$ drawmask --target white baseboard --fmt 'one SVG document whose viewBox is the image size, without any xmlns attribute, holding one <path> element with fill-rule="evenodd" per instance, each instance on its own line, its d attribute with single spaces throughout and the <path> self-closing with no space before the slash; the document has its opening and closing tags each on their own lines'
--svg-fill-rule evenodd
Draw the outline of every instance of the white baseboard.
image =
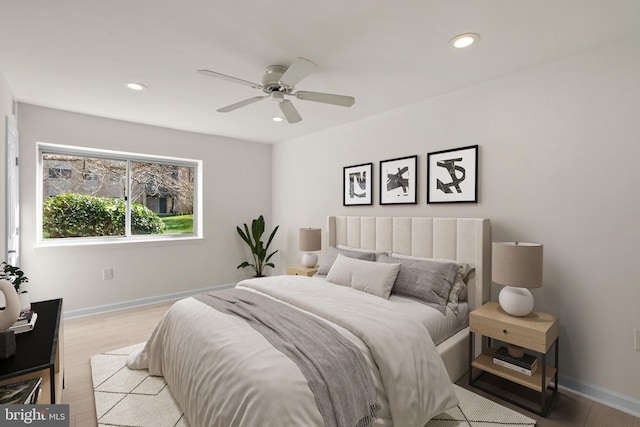
<svg viewBox="0 0 640 427">
<path fill-rule="evenodd" d="M 583 382 L 573 378 L 559 375 L 559 388 L 579 395 L 602 404 L 608 406 L 637 417 L 640 417 L 640 400 L 614 391 L 591 384 Z"/>
<path fill-rule="evenodd" d="M 99 306 L 76 310 L 67 311 L 62 314 L 65 320 L 83 317 L 98 314 L 120 310 L 136 307 L 181 299 L 211 291 L 234 287 L 237 283 L 229 283 L 206 288 L 196 289 L 187 291 L 144 298 Z"/>
</svg>

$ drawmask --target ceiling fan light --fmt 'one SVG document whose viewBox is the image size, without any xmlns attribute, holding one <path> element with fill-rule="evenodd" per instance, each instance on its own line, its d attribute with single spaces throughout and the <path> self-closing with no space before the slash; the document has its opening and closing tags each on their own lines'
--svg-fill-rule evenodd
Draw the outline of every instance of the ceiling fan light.
<svg viewBox="0 0 640 427">
<path fill-rule="evenodd" d="M 275 122 L 281 122 L 285 120 L 282 117 L 276 116 L 271 119 Z"/>
<path fill-rule="evenodd" d="M 274 92 L 271 92 L 271 96 L 272 100 L 280 102 L 284 99 L 284 95 L 280 92 L 276 91 L 272 91 Z"/>
<path fill-rule="evenodd" d="M 452 47 L 458 49 L 462 49 L 470 46 L 476 43 L 480 40 L 480 36 L 475 33 L 465 33 L 457 36 L 451 39 L 449 43 Z"/>
<path fill-rule="evenodd" d="M 124 85 L 128 88 L 135 91 L 143 91 L 147 89 L 147 86 L 141 83 L 133 82 L 125 82 Z"/>
</svg>

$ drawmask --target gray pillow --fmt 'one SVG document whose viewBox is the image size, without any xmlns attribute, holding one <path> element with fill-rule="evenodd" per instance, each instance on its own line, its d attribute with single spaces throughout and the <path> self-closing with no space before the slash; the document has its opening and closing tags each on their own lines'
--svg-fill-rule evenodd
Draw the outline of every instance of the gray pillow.
<svg viewBox="0 0 640 427">
<path fill-rule="evenodd" d="M 448 297 L 447 305 L 457 316 L 458 312 L 458 303 L 462 301 L 466 301 L 467 295 L 467 286 L 464 281 L 460 272 L 459 271 L 456 275 Z"/>
<path fill-rule="evenodd" d="M 397 258 L 414 260 L 453 263 L 459 266 L 458 274 L 459 272 L 465 284 L 468 284 L 469 274 L 476 269 L 470 264 L 447 259 L 420 257 L 396 253 L 393 252 L 389 255 L 393 258 Z"/>
<path fill-rule="evenodd" d="M 446 313 L 446 307 L 450 292 L 460 266 L 459 264 L 436 261 L 417 260 L 380 256 L 377 261 L 392 263 L 400 263 L 401 267 L 392 290 L 393 293 L 418 299 L 425 302 L 433 304 L 444 314 Z"/>
<path fill-rule="evenodd" d="M 363 252 L 346 250 L 347 249 L 340 249 L 333 247 L 326 247 L 322 254 L 321 261 L 318 271 L 315 275 L 322 276 L 326 276 L 329 272 L 338 255 L 341 254 L 347 257 L 352 258 L 369 261 L 376 261 L 376 253 Z"/>
</svg>

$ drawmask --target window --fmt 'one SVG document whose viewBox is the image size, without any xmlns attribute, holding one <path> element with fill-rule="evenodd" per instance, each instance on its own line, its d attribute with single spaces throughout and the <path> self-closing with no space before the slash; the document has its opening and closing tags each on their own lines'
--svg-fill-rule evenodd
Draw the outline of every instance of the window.
<svg viewBox="0 0 640 427">
<path fill-rule="evenodd" d="M 201 161 L 108 151 L 40 143 L 38 147 L 39 159 L 39 211 L 40 242 L 69 242 L 155 239 L 153 240 L 200 236 L 199 207 Z"/>
</svg>

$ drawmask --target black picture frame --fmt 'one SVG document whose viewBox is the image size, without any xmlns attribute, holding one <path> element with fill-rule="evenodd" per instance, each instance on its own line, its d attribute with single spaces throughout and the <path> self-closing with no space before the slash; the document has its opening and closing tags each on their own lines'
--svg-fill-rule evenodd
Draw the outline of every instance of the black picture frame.
<svg viewBox="0 0 640 427">
<path fill-rule="evenodd" d="M 373 204 L 373 163 L 366 163 L 343 167 L 343 206 L 364 206 Z"/>
<path fill-rule="evenodd" d="M 418 171 L 417 164 L 417 155 L 404 157 L 380 161 L 380 205 L 406 204 L 417 204 L 417 175 Z"/>
<path fill-rule="evenodd" d="M 427 204 L 444 203 L 478 203 L 478 145 L 464 147 L 428 153 L 427 158 Z"/>
</svg>

